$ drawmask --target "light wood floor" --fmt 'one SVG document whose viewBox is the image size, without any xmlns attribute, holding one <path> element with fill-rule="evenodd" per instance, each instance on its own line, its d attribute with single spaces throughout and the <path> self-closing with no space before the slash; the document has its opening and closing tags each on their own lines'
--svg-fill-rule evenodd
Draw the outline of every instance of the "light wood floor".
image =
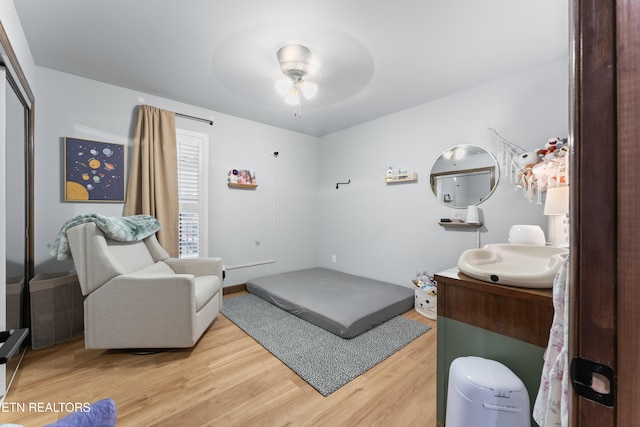
<svg viewBox="0 0 640 427">
<path fill-rule="evenodd" d="M 20 424 L 26 427 L 41 426 L 63 417 L 66 413 L 28 411 L 30 402 L 42 402 L 46 404 L 90 402 L 109 397 L 116 401 L 119 427 L 134 426 L 332 426 L 436 426 L 436 323 L 412 310 L 403 316 L 433 326 L 431 330 L 389 358 L 329 396 L 324 397 L 221 314 L 194 348 L 141 356 L 115 351 L 85 350 L 82 334 L 70 341 L 44 349 L 27 352 L 4 404 L 0 409 L 0 422 Z M 11 411 L 19 405 L 26 406 L 26 411 Z"/>
</svg>

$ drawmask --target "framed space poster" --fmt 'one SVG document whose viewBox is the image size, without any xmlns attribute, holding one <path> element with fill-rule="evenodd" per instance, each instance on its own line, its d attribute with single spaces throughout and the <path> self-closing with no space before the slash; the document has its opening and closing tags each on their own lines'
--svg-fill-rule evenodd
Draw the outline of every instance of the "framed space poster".
<svg viewBox="0 0 640 427">
<path fill-rule="evenodd" d="M 64 159 L 65 201 L 88 202 L 124 202 L 125 184 L 125 145 L 64 137 Z"/>
</svg>

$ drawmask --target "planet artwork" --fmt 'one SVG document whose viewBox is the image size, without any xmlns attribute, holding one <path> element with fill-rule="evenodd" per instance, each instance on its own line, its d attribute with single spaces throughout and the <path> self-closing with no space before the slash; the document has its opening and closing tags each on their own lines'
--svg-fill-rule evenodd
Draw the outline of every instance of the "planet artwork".
<svg viewBox="0 0 640 427">
<path fill-rule="evenodd" d="M 124 145 L 65 137 L 65 201 L 91 201 L 124 202 Z"/>
</svg>

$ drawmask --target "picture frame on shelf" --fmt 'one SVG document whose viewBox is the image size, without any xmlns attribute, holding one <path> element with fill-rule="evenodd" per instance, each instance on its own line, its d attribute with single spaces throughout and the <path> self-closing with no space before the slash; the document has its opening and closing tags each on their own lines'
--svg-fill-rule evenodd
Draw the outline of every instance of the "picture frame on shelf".
<svg viewBox="0 0 640 427">
<path fill-rule="evenodd" d="M 229 187 L 240 188 L 257 188 L 257 180 L 255 171 L 247 169 L 234 169 L 229 170 L 227 179 Z"/>
</svg>

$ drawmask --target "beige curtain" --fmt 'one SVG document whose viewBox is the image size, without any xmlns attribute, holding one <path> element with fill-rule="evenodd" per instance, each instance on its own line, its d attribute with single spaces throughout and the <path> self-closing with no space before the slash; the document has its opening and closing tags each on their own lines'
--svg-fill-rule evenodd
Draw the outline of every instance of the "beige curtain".
<svg viewBox="0 0 640 427">
<path fill-rule="evenodd" d="M 138 111 L 138 116 L 135 134 L 133 157 L 131 162 L 128 185 L 124 209 L 124 215 L 148 214 L 157 218 L 163 226 L 156 234 L 160 243 L 172 257 L 178 257 L 178 219 L 179 211 L 177 173 L 177 158 L 175 116 L 173 112 L 163 110 L 147 105 L 140 105 Z"/>
</svg>

